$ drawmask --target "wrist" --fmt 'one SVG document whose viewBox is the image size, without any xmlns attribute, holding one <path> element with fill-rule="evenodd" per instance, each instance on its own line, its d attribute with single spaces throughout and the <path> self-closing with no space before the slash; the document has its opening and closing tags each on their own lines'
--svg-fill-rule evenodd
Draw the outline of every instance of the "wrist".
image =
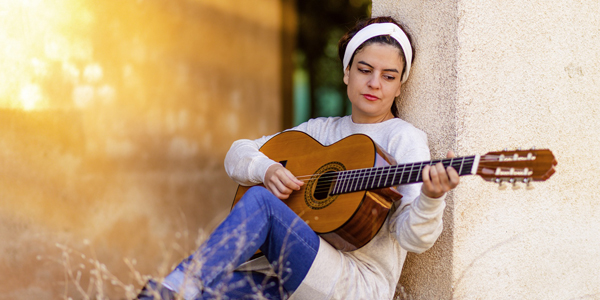
<svg viewBox="0 0 600 300">
<path fill-rule="evenodd" d="M 279 166 L 281 166 L 282 165 L 274 161 L 271 161 L 271 163 L 267 165 L 265 165 L 266 167 L 263 173 L 262 179 L 262 183 L 266 183 L 265 182 L 274 170 Z"/>
<path fill-rule="evenodd" d="M 416 204 L 417 209 L 420 211 L 427 212 L 436 211 L 442 207 L 441 209 L 446 206 L 445 205 L 445 201 L 446 193 L 442 194 L 442 196 L 434 198 L 428 196 L 422 191 L 421 190 L 421 194 Z"/>
</svg>

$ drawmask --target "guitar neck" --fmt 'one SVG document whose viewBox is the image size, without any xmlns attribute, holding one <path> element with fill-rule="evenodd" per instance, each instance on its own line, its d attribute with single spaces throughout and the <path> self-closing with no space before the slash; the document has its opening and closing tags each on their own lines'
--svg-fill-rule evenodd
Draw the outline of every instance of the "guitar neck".
<svg viewBox="0 0 600 300">
<path fill-rule="evenodd" d="M 441 162 L 446 167 L 451 166 L 457 171 L 460 176 L 471 175 L 477 174 L 476 173 L 479 162 L 479 155 L 470 156 L 412 163 L 405 164 L 344 171 L 337 172 L 337 177 L 331 192 L 332 195 L 368 190 L 377 189 L 406 184 L 417 183 L 422 182 L 422 170 L 428 165 L 434 165 Z"/>
</svg>

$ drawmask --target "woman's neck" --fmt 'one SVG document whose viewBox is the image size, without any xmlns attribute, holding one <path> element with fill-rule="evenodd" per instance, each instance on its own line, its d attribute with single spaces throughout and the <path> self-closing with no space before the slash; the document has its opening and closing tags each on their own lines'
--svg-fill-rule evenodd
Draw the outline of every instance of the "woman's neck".
<svg viewBox="0 0 600 300">
<path fill-rule="evenodd" d="M 367 124 L 380 123 L 394 118 L 393 114 L 389 110 L 388 113 L 384 115 L 376 117 L 371 118 L 365 117 L 356 117 L 353 113 L 351 116 L 352 121 L 357 124 Z"/>
</svg>

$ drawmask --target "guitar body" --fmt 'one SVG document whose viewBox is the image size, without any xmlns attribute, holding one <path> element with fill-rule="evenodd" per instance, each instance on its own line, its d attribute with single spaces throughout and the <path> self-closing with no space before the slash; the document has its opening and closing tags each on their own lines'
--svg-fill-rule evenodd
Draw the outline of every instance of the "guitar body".
<svg viewBox="0 0 600 300">
<path fill-rule="evenodd" d="M 287 200 L 282 200 L 318 234 L 337 249 L 344 251 L 350 251 L 360 248 L 370 241 L 381 228 L 393 203 L 401 198 L 400 194 L 392 188 L 386 188 L 333 195 L 329 194 L 330 183 L 327 179 L 337 171 L 371 168 L 395 164 L 392 157 L 380 148 L 366 135 L 352 135 L 329 146 L 324 146 L 303 132 L 295 131 L 287 131 L 275 136 L 261 147 L 260 151 L 273 160 L 281 163 L 296 176 L 311 175 L 299 191 L 294 191 Z M 238 186 L 233 205 L 235 205 L 250 187 Z"/>
</svg>

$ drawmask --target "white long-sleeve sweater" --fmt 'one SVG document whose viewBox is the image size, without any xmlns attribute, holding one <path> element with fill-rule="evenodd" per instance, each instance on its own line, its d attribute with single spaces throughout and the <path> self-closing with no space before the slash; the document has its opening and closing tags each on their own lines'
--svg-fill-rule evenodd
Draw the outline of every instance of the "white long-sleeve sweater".
<svg viewBox="0 0 600 300">
<path fill-rule="evenodd" d="M 444 197 L 436 199 L 429 198 L 421 193 L 421 184 L 399 185 L 398 190 L 403 196 L 399 205 L 394 209 L 377 235 L 365 246 L 357 250 L 349 252 L 338 251 L 322 239 L 318 253 L 305 279 L 293 294 L 291 299 L 392 299 L 408 251 L 420 253 L 430 248 L 438 238 L 442 230 L 442 216 L 445 205 Z M 292 129 L 305 132 L 324 145 L 330 145 L 350 135 L 360 133 L 368 135 L 381 147 L 393 156 L 398 164 L 431 160 L 426 134 L 403 120 L 396 118 L 381 123 L 369 124 L 354 123 L 349 115 L 345 117 L 315 118 Z M 247 185 L 262 183 L 268 167 L 275 163 L 257 150 L 273 136 L 267 136 L 254 140 L 239 140 L 233 143 L 225 159 L 225 168 L 230 177 L 240 184 Z M 266 260 L 249 262 L 242 268 L 257 270 L 268 268 Z"/>
</svg>

